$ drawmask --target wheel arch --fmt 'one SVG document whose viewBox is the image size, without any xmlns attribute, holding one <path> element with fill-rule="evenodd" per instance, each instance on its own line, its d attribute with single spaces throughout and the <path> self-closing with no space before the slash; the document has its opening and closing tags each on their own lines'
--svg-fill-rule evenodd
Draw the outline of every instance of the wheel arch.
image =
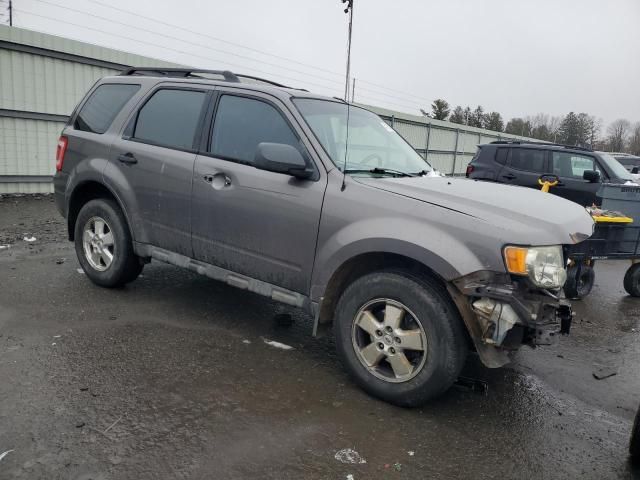
<svg viewBox="0 0 640 480">
<path fill-rule="evenodd" d="M 314 327 L 314 334 L 320 334 L 329 327 L 333 320 L 335 309 L 342 291 L 351 283 L 357 279 L 369 273 L 382 270 L 401 270 L 414 277 L 422 278 L 427 277 L 441 285 L 446 293 L 446 280 L 434 270 L 419 260 L 402 254 L 382 251 L 373 251 L 358 254 L 344 261 L 332 274 L 326 285 L 315 316 Z"/>
<path fill-rule="evenodd" d="M 75 226 L 78 215 L 82 207 L 88 202 L 95 199 L 103 198 L 114 200 L 121 210 L 126 220 L 129 231 L 133 234 L 129 217 L 126 209 L 116 194 L 108 187 L 105 184 L 95 180 L 87 180 L 75 186 L 69 198 L 67 210 L 67 221 L 68 237 L 70 241 L 74 241 L 75 233 Z"/>
</svg>

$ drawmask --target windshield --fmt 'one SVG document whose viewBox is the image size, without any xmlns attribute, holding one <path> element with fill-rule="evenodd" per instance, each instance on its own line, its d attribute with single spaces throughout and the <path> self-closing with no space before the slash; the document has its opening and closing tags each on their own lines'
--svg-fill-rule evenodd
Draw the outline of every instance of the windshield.
<svg viewBox="0 0 640 480">
<path fill-rule="evenodd" d="M 356 170 L 365 174 L 381 174 L 385 171 L 412 174 L 433 171 L 430 166 L 407 142 L 378 116 L 362 108 L 351 106 L 349 112 L 348 149 L 345 149 L 347 134 L 347 116 L 348 104 L 318 99 L 294 99 L 294 103 L 335 165 L 342 171 L 345 166 L 345 151 L 348 151 L 346 165 L 347 172 Z M 376 169 L 372 172 L 367 171 Z"/>
<path fill-rule="evenodd" d="M 627 170 L 621 163 L 608 153 L 602 152 L 598 152 L 598 154 L 607 167 L 612 172 L 613 176 L 623 180 L 629 180 L 634 181 L 633 177 L 630 174 Z"/>
</svg>

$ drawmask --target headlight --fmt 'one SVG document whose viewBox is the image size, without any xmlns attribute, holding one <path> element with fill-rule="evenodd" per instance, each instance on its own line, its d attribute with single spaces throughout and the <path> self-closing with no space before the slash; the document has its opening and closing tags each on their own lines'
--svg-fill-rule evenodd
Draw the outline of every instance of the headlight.
<svg viewBox="0 0 640 480">
<path fill-rule="evenodd" d="M 508 271 L 513 274 L 520 275 L 527 275 L 536 286 L 546 289 L 553 289 L 562 287 L 566 280 L 566 271 L 564 267 L 563 253 L 561 246 L 530 247 L 523 247 L 509 246 L 505 247 L 504 252 L 505 263 Z"/>
</svg>

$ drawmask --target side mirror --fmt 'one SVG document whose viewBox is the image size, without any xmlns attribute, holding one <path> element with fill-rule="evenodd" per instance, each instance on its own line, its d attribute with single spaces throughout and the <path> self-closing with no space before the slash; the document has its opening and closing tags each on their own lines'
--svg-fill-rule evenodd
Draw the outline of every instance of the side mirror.
<svg viewBox="0 0 640 480">
<path fill-rule="evenodd" d="M 595 183 L 600 181 L 600 174 L 598 171 L 592 170 L 587 170 L 583 172 L 583 179 L 588 181 L 591 183 Z"/>
<path fill-rule="evenodd" d="M 631 173 L 634 174 L 638 174 L 639 172 L 639 167 L 635 166 L 631 169 Z"/>
<path fill-rule="evenodd" d="M 258 145 L 254 159 L 254 166 L 260 169 L 273 172 L 287 174 L 298 178 L 305 179 L 313 176 L 313 170 L 309 168 L 302 154 L 293 146 L 285 144 L 263 142 Z"/>
</svg>

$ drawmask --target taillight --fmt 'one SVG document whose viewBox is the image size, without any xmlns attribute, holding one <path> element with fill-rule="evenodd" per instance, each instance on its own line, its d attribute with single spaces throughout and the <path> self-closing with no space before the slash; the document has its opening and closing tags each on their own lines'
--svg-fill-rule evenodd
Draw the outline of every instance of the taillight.
<svg viewBox="0 0 640 480">
<path fill-rule="evenodd" d="M 56 171 L 61 171 L 63 166 L 65 153 L 67 148 L 68 142 L 68 138 L 65 136 L 60 136 L 57 144 L 56 155 Z"/>
<path fill-rule="evenodd" d="M 474 170 L 474 166 L 470 164 L 466 166 L 466 177 L 468 178 L 470 175 Z"/>
</svg>

